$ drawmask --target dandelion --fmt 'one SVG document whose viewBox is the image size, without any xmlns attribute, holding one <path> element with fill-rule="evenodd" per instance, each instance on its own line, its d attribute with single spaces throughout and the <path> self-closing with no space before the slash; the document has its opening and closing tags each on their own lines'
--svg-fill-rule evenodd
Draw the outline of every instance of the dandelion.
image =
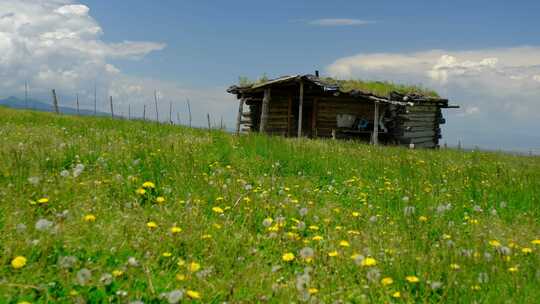
<svg viewBox="0 0 540 304">
<path fill-rule="evenodd" d="M 215 206 L 217 207 L 213 207 L 212 210 L 212 211 L 218 214 L 223 214 L 224 212 L 224 211 L 221 207 Z"/>
<path fill-rule="evenodd" d="M 182 232 L 182 228 L 175 226 L 174 226 L 170 228 L 170 232 L 173 234 L 177 234 L 181 232 Z"/>
<path fill-rule="evenodd" d="M 289 252 L 286 253 L 282 255 L 282 260 L 286 262 L 289 262 L 294 260 L 295 259 L 295 255 L 293 253 Z"/>
<path fill-rule="evenodd" d="M 531 240 L 531 244 L 536 245 L 540 245 L 540 239 L 536 239 L 532 241 Z"/>
<path fill-rule="evenodd" d="M 194 273 L 200 270 L 201 266 L 199 263 L 195 262 L 191 262 L 188 266 L 188 270 L 193 273 Z"/>
<path fill-rule="evenodd" d="M 521 249 L 521 252 L 525 254 L 529 254 L 532 253 L 533 250 L 532 249 L 528 247 L 525 247 Z"/>
<path fill-rule="evenodd" d="M 512 266 L 514 267 L 509 267 L 508 270 L 509 272 L 514 273 L 518 271 L 518 267 L 516 266 Z"/>
<path fill-rule="evenodd" d="M 310 288 L 309 287 L 308 292 L 310 295 L 316 294 L 320 291 L 316 288 Z"/>
<path fill-rule="evenodd" d="M 262 223 L 264 227 L 270 227 L 272 225 L 273 221 L 273 219 L 271 218 L 265 218 Z"/>
<path fill-rule="evenodd" d="M 11 262 L 11 266 L 15 269 L 19 269 L 24 267 L 27 263 L 27 259 L 23 256 L 16 256 Z"/>
<path fill-rule="evenodd" d="M 47 198 L 41 198 L 36 201 L 40 204 L 45 204 L 49 202 L 49 199 Z"/>
<path fill-rule="evenodd" d="M 41 219 L 37 221 L 35 225 L 35 229 L 39 231 L 45 231 L 50 229 L 54 224 L 53 222 L 46 219 Z"/>
<path fill-rule="evenodd" d="M 96 216 L 92 214 L 87 214 L 89 215 L 85 215 L 83 218 L 84 221 L 87 222 L 95 222 L 96 218 Z"/>
<path fill-rule="evenodd" d="M 141 195 L 141 196 L 146 194 L 146 190 L 142 188 L 138 188 L 136 191 L 136 194 Z"/>
<path fill-rule="evenodd" d="M 312 261 L 314 256 L 314 251 L 312 248 L 308 247 L 304 247 L 304 248 L 300 250 L 300 256 L 308 263 Z"/>
<path fill-rule="evenodd" d="M 91 279 L 92 275 L 91 271 L 85 268 L 79 270 L 76 275 L 76 278 L 79 285 L 86 285 Z"/>
<path fill-rule="evenodd" d="M 490 240 L 489 242 L 489 246 L 490 245 L 494 247 L 500 247 L 501 245 L 501 243 L 499 241 L 495 240 Z"/>
<path fill-rule="evenodd" d="M 156 203 L 161 204 L 166 202 L 164 201 L 166 201 L 164 197 L 160 196 L 156 198 Z"/>
<path fill-rule="evenodd" d="M 471 290 L 475 291 L 479 291 L 481 290 L 481 286 L 479 285 L 473 285 L 472 287 L 471 285 Z"/>
<path fill-rule="evenodd" d="M 187 296 L 192 299 L 200 299 L 201 297 L 200 293 L 196 291 L 191 290 L 187 290 L 186 293 Z"/>
<path fill-rule="evenodd" d="M 450 264 L 450 268 L 453 270 L 459 270 L 460 268 L 461 267 L 457 264 L 455 263 L 451 263 L 453 264 Z"/>
<path fill-rule="evenodd" d="M 387 286 L 393 284 L 394 281 L 393 280 L 391 277 L 385 277 L 381 280 L 381 284 L 384 286 Z"/>
<path fill-rule="evenodd" d="M 184 295 L 183 291 L 179 290 L 173 290 L 173 291 L 166 293 L 164 296 L 169 304 L 175 304 L 179 303 L 182 299 Z"/>
<path fill-rule="evenodd" d="M 406 276 L 406 278 L 405 278 L 407 282 L 412 283 L 417 283 L 419 282 L 419 278 L 415 276 Z"/>
<path fill-rule="evenodd" d="M 363 259 L 361 263 L 361 266 L 366 267 L 371 267 L 377 265 L 377 261 L 373 258 L 371 257 L 367 257 Z"/>
<path fill-rule="evenodd" d="M 119 277 L 123 275 L 123 271 L 116 269 L 117 270 L 113 270 L 112 273 L 113 277 Z"/>
<path fill-rule="evenodd" d="M 314 236 L 312 238 L 313 241 L 319 241 L 323 240 L 323 237 L 318 235 Z"/>
<path fill-rule="evenodd" d="M 401 293 L 398 291 L 397 291 L 393 293 L 392 296 L 394 298 L 400 298 L 401 297 Z"/>
<path fill-rule="evenodd" d="M 148 221 L 150 222 L 146 222 L 148 223 L 146 224 L 148 228 L 152 229 L 156 229 L 158 227 L 157 223 L 153 221 Z"/>
<path fill-rule="evenodd" d="M 360 213 L 355 211 L 356 212 L 352 212 L 352 216 L 355 217 L 359 217 L 360 215 Z"/>
<path fill-rule="evenodd" d="M 177 281 L 184 281 L 186 280 L 186 276 L 183 274 L 177 274 L 175 277 Z"/>
<path fill-rule="evenodd" d="M 65 257 L 60 257 L 58 260 L 58 264 L 60 268 L 66 269 L 70 269 L 74 267 L 78 260 L 77 257 L 73 256 L 63 256 Z"/>
<path fill-rule="evenodd" d="M 154 183 L 150 181 L 147 181 L 142 184 L 142 188 L 147 189 L 155 189 L 155 185 Z"/>
<path fill-rule="evenodd" d="M 170 252 L 166 252 L 162 253 L 162 256 L 165 257 L 171 257 L 172 255 L 172 253 Z"/>
<path fill-rule="evenodd" d="M 339 254 L 338 252 L 334 250 L 334 251 L 329 252 L 328 255 L 330 257 L 335 257 L 339 255 Z"/>
<path fill-rule="evenodd" d="M 420 222 L 427 222 L 428 220 L 429 219 L 425 216 L 420 216 L 419 219 Z"/>
<path fill-rule="evenodd" d="M 348 241 L 344 240 L 340 241 L 339 245 L 342 247 L 350 247 L 350 245 Z"/>
</svg>

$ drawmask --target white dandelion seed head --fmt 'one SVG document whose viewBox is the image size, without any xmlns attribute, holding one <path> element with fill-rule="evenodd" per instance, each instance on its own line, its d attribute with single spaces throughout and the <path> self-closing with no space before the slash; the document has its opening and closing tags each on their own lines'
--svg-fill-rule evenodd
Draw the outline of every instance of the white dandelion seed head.
<svg viewBox="0 0 540 304">
<path fill-rule="evenodd" d="M 265 227 L 270 227 L 272 225 L 273 221 L 272 219 L 268 218 L 267 218 L 263 220 L 262 225 Z"/>
<path fill-rule="evenodd" d="M 304 259 L 310 259 L 314 257 L 314 250 L 312 248 L 308 247 L 305 247 L 300 250 L 299 255 Z"/>
<path fill-rule="evenodd" d="M 381 274 L 379 269 L 377 268 L 372 268 L 366 272 L 366 277 L 368 280 L 369 281 L 373 283 L 379 281 Z"/>
<path fill-rule="evenodd" d="M 73 177 L 78 178 L 76 177 L 80 176 L 80 174 L 84 171 L 85 167 L 84 165 L 79 163 L 80 164 L 77 164 L 73 170 Z"/>
<path fill-rule="evenodd" d="M 129 257 L 127 262 L 129 266 L 134 267 L 138 267 L 139 265 L 139 263 L 135 257 Z"/>
<path fill-rule="evenodd" d="M 92 277 L 92 274 L 90 270 L 86 268 L 83 268 L 77 272 L 76 276 L 76 280 L 79 285 L 83 285 L 83 286 L 89 283 Z"/>
<path fill-rule="evenodd" d="M 106 273 L 102 275 L 99 280 L 101 284 L 105 285 L 103 286 L 107 286 L 111 284 L 112 284 L 113 278 L 112 274 Z"/>
<path fill-rule="evenodd" d="M 27 179 L 29 183 L 35 186 L 39 184 L 40 180 L 40 178 L 38 177 L 30 177 Z"/>
<path fill-rule="evenodd" d="M 46 231 L 50 229 L 51 229 L 54 224 L 53 222 L 46 219 L 40 219 L 36 222 L 35 227 L 35 229 L 39 231 Z"/>
<path fill-rule="evenodd" d="M 69 175 L 69 171 L 67 170 L 63 170 L 60 172 L 60 176 L 63 177 L 68 177 Z"/>
<path fill-rule="evenodd" d="M 59 257 L 58 262 L 59 267 L 65 269 L 70 269 L 74 267 L 78 261 L 77 257 L 73 256 L 62 256 L 64 257 Z"/>
<path fill-rule="evenodd" d="M 302 217 L 306 216 L 308 212 L 308 209 L 304 207 L 304 208 L 299 209 L 299 215 Z"/>
</svg>

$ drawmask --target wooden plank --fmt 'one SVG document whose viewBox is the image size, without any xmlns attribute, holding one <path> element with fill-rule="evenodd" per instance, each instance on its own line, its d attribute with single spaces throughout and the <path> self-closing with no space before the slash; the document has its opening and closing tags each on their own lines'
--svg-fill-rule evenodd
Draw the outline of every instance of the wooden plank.
<svg viewBox="0 0 540 304">
<path fill-rule="evenodd" d="M 373 141 L 373 145 L 378 145 L 378 137 L 379 129 L 378 131 L 379 123 L 379 104 L 378 102 L 374 102 L 374 118 Z"/>
<path fill-rule="evenodd" d="M 292 100 L 292 95 L 289 94 L 288 98 L 288 102 L 287 121 L 287 136 L 289 137 L 291 136 L 292 128 L 292 121 L 293 117 L 292 112 L 292 104 L 293 98 Z"/>
<path fill-rule="evenodd" d="M 268 123 L 269 105 L 271 97 L 270 95 L 271 93 L 270 88 L 266 88 L 264 91 L 264 96 L 262 104 L 261 118 L 260 129 L 259 131 L 262 133 L 266 131 L 266 128 Z"/>
<path fill-rule="evenodd" d="M 245 102 L 243 98 L 241 98 L 239 102 L 239 106 L 237 120 L 236 131 L 236 135 L 239 135 L 240 131 L 240 127 L 242 123 L 243 109 L 244 102 Z"/>
<path fill-rule="evenodd" d="M 318 108 L 318 98 L 314 98 L 313 100 L 312 113 L 312 127 L 311 125 L 312 131 L 312 137 L 315 138 L 317 137 L 317 126 Z"/>
<path fill-rule="evenodd" d="M 300 137 L 302 136 L 302 121 L 303 111 L 304 91 L 304 84 L 301 80 L 300 85 L 299 102 L 299 106 L 298 125 L 298 129 L 297 136 Z"/>
</svg>

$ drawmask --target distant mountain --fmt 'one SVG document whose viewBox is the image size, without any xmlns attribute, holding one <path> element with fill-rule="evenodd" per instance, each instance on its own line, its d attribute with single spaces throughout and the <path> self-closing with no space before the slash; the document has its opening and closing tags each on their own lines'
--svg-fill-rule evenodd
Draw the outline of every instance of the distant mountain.
<svg viewBox="0 0 540 304">
<path fill-rule="evenodd" d="M 37 100 L 29 99 L 27 105 L 25 100 L 12 96 L 6 99 L 0 99 L 0 106 L 4 106 L 17 109 L 30 109 L 39 111 L 52 112 L 55 110 L 52 104 L 45 103 Z M 60 106 L 59 111 L 64 114 L 76 115 L 77 113 L 76 108 Z M 94 115 L 94 110 L 80 109 L 80 115 Z M 110 115 L 109 113 L 99 112 L 98 110 L 97 115 L 100 116 L 106 116 Z"/>
</svg>

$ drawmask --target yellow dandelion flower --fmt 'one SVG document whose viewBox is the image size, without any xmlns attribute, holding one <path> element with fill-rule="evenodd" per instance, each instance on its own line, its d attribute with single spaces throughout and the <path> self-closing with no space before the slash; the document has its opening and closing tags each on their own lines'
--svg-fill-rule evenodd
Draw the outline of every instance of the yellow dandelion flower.
<svg viewBox="0 0 540 304">
<path fill-rule="evenodd" d="M 175 226 L 174 226 L 170 228 L 170 232 L 173 234 L 176 234 L 182 232 L 182 228 Z"/>
<path fill-rule="evenodd" d="M 148 228 L 153 229 L 154 229 L 158 227 L 157 223 L 153 221 L 148 221 L 150 222 L 146 222 L 148 223 L 146 224 Z"/>
<path fill-rule="evenodd" d="M 184 266 L 186 263 L 183 259 L 178 259 L 177 265 L 180 267 Z"/>
<path fill-rule="evenodd" d="M 312 295 L 317 293 L 320 291 L 316 288 L 309 288 L 308 291 L 308 293 Z"/>
<path fill-rule="evenodd" d="M 513 267 L 508 268 L 508 271 L 513 273 L 518 271 L 518 267 L 517 266 L 513 266 Z"/>
<path fill-rule="evenodd" d="M 319 241 L 323 240 L 323 237 L 318 235 L 311 238 L 313 239 L 311 240 L 315 241 Z"/>
<path fill-rule="evenodd" d="M 308 227 L 310 230 L 317 231 L 319 230 L 319 227 L 315 225 L 311 225 Z"/>
<path fill-rule="evenodd" d="M 406 276 L 406 278 L 405 278 L 407 282 L 412 283 L 417 283 L 419 282 L 419 278 L 415 276 Z"/>
<path fill-rule="evenodd" d="M 381 283 L 383 286 L 387 286 L 393 284 L 394 281 L 393 280 L 391 277 L 386 277 L 382 279 L 381 278 Z"/>
<path fill-rule="evenodd" d="M 339 254 L 338 252 L 334 250 L 334 251 L 329 252 L 328 255 L 330 257 L 335 257 L 339 255 Z"/>
<path fill-rule="evenodd" d="M 398 291 L 397 291 L 393 293 L 392 296 L 394 298 L 400 298 L 401 297 L 401 293 Z"/>
<path fill-rule="evenodd" d="M 79 292 L 75 290 L 71 289 L 73 290 L 70 290 L 69 295 L 71 296 L 75 296 L 79 295 Z"/>
<path fill-rule="evenodd" d="M 497 240 L 491 240 L 489 241 L 489 245 L 490 245 L 494 247 L 500 247 L 501 245 L 501 243 Z"/>
<path fill-rule="evenodd" d="M 199 271 L 201 267 L 201 265 L 199 263 L 195 262 L 191 262 L 188 266 L 188 270 L 193 273 Z"/>
<path fill-rule="evenodd" d="M 166 201 L 164 197 L 160 196 L 156 198 L 156 203 L 163 204 L 161 203 L 165 203 L 165 201 Z"/>
<path fill-rule="evenodd" d="M 142 188 L 149 189 L 153 189 L 155 188 L 155 184 L 154 183 L 150 181 L 147 181 L 142 184 Z"/>
<path fill-rule="evenodd" d="M 429 219 L 425 216 L 420 216 L 419 219 L 420 222 L 427 222 L 428 220 Z"/>
<path fill-rule="evenodd" d="M 49 199 L 47 198 L 40 198 L 37 202 L 40 204 L 45 204 L 49 202 Z"/>
<path fill-rule="evenodd" d="M 27 264 L 27 259 L 23 256 L 16 256 L 11 262 L 11 264 L 14 269 L 19 269 L 23 267 Z"/>
<path fill-rule="evenodd" d="M 214 208 L 213 206 L 212 211 L 218 214 L 223 214 L 224 212 L 224 211 L 221 207 L 217 206 L 215 207 Z"/>
<path fill-rule="evenodd" d="M 212 237 L 213 236 L 209 234 L 205 234 L 201 236 L 201 239 L 205 240 L 206 239 L 211 239 Z"/>
<path fill-rule="evenodd" d="M 536 239 L 532 241 L 531 240 L 531 244 L 536 245 L 540 245 L 540 239 Z"/>
<path fill-rule="evenodd" d="M 453 270 L 459 270 L 460 268 L 461 267 L 457 264 L 455 263 L 451 263 L 453 264 L 450 264 L 450 268 Z"/>
<path fill-rule="evenodd" d="M 342 247 L 350 247 L 350 245 L 348 241 L 344 240 L 340 241 L 339 245 Z"/>
<path fill-rule="evenodd" d="M 359 217 L 360 215 L 360 213 L 358 212 L 352 212 L 352 216 L 355 217 Z"/>
<path fill-rule="evenodd" d="M 186 279 L 186 275 L 182 274 L 177 274 L 175 277 L 177 281 L 185 281 Z"/>
<path fill-rule="evenodd" d="M 371 257 L 367 257 L 361 261 L 361 266 L 366 267 L 371 267 L 377 265 L 377 261 L 373 258 Z"/>
<path fill-rule="evenodd" d="M 85 215 L 83 218 L 84 221 L 87 222 L 95 222 L 96 218 L 96 216 L 92 214 L 87 214 L 89 215 Z"/>
<path fill-rule="evenodd" d="M 472 287 L 471 285 L 471 290 L 476 291 L 477 291 L 481 290 L 481 286 L 479 285 L 473 285 Z"/>
<path fill-rule="evenodd" d="M 192 299 L 200 299 L 201 297 L 200 293 L 196 291 L 191 290 L 187 290 L 186 293 L 187 296 Z"/>
<path fill-rule="evenodd" d="M 282 255 L 282 260 L 286 262 L 289 262 L 294 260 L 295 259 L 295 255 L 293 253 L 289 252 L 286 253 Z"/>
<path fill-rule="evenodd" d="M 532 249 L 528 247 L 525 247 L 521 249 L 522 253 L 527 254 L 529 254 L 533 252 L 533 251 Z"/>
<path fill-rule="evenodd" d="M 119 270 L 114 270 L 113 269 L 112 274 L 114 277 L 119 277 L 123 275 L 123 271 Z"/>
<path fill-rule="evenodd" d="M 172 255 L 172 253 L 170 252 L 166 252 L 162 253 L 162 256 L 165 257 L 171 257 Z"/>
<path fill-rule="evenodd" d="M 26 301 L 21 301 L 17 302 L 17 304 L 32 304 L 30 302 Z"/>
<path fill-rule="evenodd" d="M 140 195 L 144 195 L 146 194 L 146 190 L 142 188 L 138 188 L 136 191 L 136 194 Z"/>
</svg>

